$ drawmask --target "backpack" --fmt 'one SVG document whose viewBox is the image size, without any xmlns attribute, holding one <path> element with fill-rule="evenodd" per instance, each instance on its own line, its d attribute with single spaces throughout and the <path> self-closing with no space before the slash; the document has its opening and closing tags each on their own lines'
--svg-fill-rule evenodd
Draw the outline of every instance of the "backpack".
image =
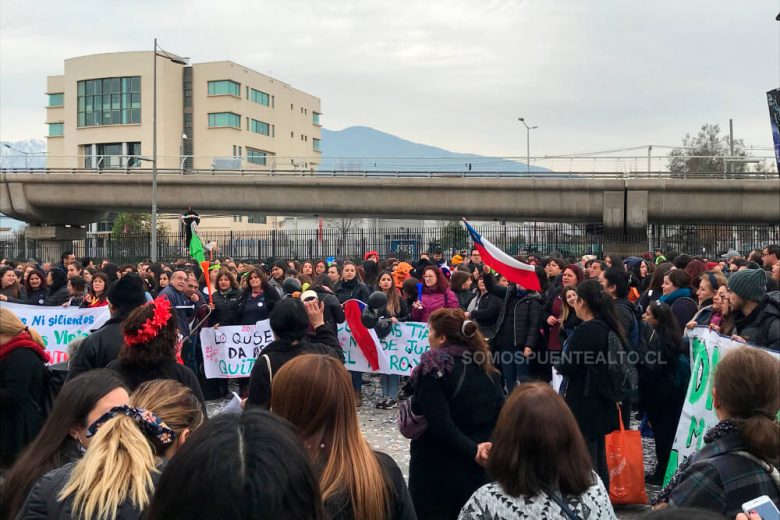
<svg viewBox="0 0 780 520">
<path fill-rule="evenodd" d="M 639 323 L 643 321 L 637 306 L 627 301 L 620 301 L 616 303 L 631 312 L 632 322 L 629 328 L 626 332 L 629 347 L 631 351 L 637 352 L 640 347 L 641 336 Z"/>
<path fill-rule="evenodd" d="M 608 338 L 606 371 L 609 383 L 602 395 L 616 402 L 624 401 L 628 399 L 634 399 L 638 397 L 638 374 L 635 361 L 630 349 L 624 346 L 619 336 L 604 322 L 597 320 L 609 329 Z"/>
</svg>

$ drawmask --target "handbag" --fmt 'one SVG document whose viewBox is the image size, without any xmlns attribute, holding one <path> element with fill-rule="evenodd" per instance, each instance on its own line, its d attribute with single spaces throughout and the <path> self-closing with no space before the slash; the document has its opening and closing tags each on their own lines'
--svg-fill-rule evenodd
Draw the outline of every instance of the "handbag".
<svg viewBox="0 0 780 520">
<path fill-rule="evenodd" d="M 542 491 L 552 500 L 557 504 L 562 511 L 565 516 L 568 520 L 582 520 L 582 518 L 573 511 L 568 505 L 562 497 L 551 491 L 545 487 L 541 487 Z"/>
<path fill-rule="evenodd" d="M 605 436 L 605 442 L 606 460 L 610 478 L 609 489 L 609 496 L 612 504 L 648 504 L 648 499 L 645 489 L 644 471 L 641 433 L 637 430 L 625 430 L 623 424 L 620 405 L 617 405 L 619 429 Z"/>
<path fill-rule="evenodd" d="M 420 414 L 415 414 L 412 409 L 412 401 L 415 396 L 410 396 L 408 400 L 402 401 L 399 407 L 399 414 L 397 418 L 397 423 L 400 433 L 409 440 L 416 440 L 426 431 L 428 424 L 424 415 Z M 463 384 L 467 368 L 464 364 L 457 385 L 451 397 L 453 400 L 459 393 Z"/>
</svg>

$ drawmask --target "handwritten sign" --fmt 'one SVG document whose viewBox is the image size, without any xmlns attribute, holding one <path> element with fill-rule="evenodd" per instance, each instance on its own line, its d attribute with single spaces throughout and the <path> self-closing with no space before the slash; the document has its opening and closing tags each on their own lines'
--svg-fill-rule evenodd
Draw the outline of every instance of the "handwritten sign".
<svg viewBox="0 0 780 520">
<path fill-rule="evenodd" d="M 204 362 L 205 374 L 207 378 L 240 378 L 249 376 L 256 360 L 266 346 L 274 340 L 268 320 L 251 325 L 201 329 L 200 336 Z M 420 356 L 429 349 L 428 336 L 429 332 L 426 324 L 416 322 L 394 323 L 387 337 L 379 340 L 371 330 L 377 349 L 380 368 L 375 373 L 407 375 L 419 364 Z M 338 325 L 338 333 L 339 343 L 344 351 L 345 365 L 349 370 L 360 372 L 372 372 L 365 357 L 352 336 L 346 322 Z"/>
<path fill-rule="evenodd" d="M 69 307 L 49 307 L 19 304 L 3 302 L 0 307 L 11 311 L 18 316 L 23 323 L 38 332 L 44 340 L 46 351 L 50 354 L 52 363 L 59 363 L 67 360 L 67 345 L 76 338 L 88 336 L 92 330 L 99 328 L 111 317 L 108 307 L 102 307 L 90 309 L 84 309 Z"/>
<path fill-rule="evenodd" d="M 666 471 L 664 483 L 668 482 L 683 459 L 703 447 L 703 437 L 707 430 L 716 425 L 719 421 L 713 406 L 712 389 L 715 369 L 720 359 L 731 350 L 739 348 L 756 348 L 732 340 L 704 327 L 698 327 L 688 334 L 690 339 L 691 375 L 668 466 Z M 776 358 L 780 358 L 780 353 L 762 349 Z"/>
</svg>

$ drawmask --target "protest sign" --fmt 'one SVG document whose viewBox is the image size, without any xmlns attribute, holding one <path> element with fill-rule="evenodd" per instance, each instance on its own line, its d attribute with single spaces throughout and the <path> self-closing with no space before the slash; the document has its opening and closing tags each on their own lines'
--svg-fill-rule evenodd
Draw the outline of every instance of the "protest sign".
<svg viewBox="0 0 780 520">
<path fill-rule="evenodd" d="M 50 307 L 2 302 L 2 307 L 15 313 L 25 325 L 36 330 L 43 338 L 46 350 L 51 355 L 51 364 L 67 361 L 67 345 L 76 338 L 89 336 L 90 332 L 102 326 L 110 317 L 109 307 L 101 307 L 89 309 L 84 309 L 73 307 Z"/>
<path fill-rule="evenodd" d="M 207 378 L 240 378 L 249 376 L 256 359 L 273 339 L 269 321 L 265 320 L 253 325 L 207 328 L 202 329 L 200 334 L 204 363 L 205 374 Z M 414 322 L 394 323 L 387 337 L 380 340 L 374 335 L 380 367 L 375 373 L 409 375 L 414 367 L 418 365 L 420 356 L 429 349 L 427 324 Z M 360 372 L 372 372 L 365 357 L 352 336 L 346 322 L 338 325 L 338 340 L 344 351 L 345 363 L 348 370 Z"/>
<path fill-rule="evenodd" d="M 742 348 L 756 348 L 720 335 L 705 327 L 698 327 L 688 333 L 690 341 L 691 376 L 665 476 L 664 483 L 667 483 L 685 457 L 700 449 L 703 445 L 703 437 L 707 430 L 720 422 L 713 407 L 712 390 L 714 372 L 720 358 L 733 349 Z M 764 350 L 775 357 L 780 358 L 780 353 Z"/>
</svg>

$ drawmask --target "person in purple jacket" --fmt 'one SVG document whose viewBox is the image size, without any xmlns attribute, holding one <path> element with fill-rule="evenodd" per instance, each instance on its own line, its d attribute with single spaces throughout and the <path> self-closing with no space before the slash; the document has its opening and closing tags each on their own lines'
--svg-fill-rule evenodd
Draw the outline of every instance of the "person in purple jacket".
<svg viewBox="0 0 780 520">
<path fill-rule="evenodd" d="M 429 266 L 424 269 L 422 278 L 423 282 L 423 288 L 421 298 L 412 304 L 412 308 L 411 317 L 412 321 L 427 323 L 429 316 L 436 310 L 443 308 L 459 308 L 459 303 L 457 297 L 451 290 L 448 282 L 441 270 L 435 266 Z"/>
</svg>

